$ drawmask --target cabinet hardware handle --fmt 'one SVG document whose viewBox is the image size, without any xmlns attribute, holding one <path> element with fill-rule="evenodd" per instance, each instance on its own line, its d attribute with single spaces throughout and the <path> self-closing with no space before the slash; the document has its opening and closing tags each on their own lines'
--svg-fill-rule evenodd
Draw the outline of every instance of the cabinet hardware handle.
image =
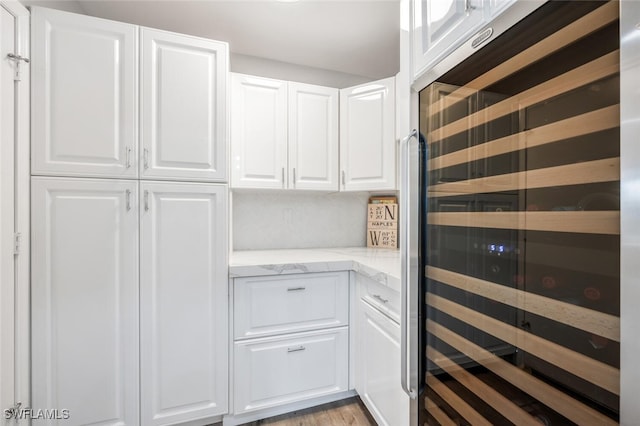
<svg viewBox="0 0 640 426">
<path fill-rule="evenodd" d="M 282 187 L 284 190 L 285 186 L 285 168 L 283 167 L 281 172 L 282 182 Z"/>
<path fill-rule="evenodd" d="M 144 192 L 144 209 L 145 211 L 149 211 L 149 192 L 150 191 L 146 190 Z"/>
<path fill-rule="evenodd" d="M 131 153 L 132 149 L 129 147 L 127 147 L 126 150 L 126 167 L 128 170 L 131 166 Z"/>
<path fill-rule="evenodd" d="M 342 185 L 345 186 L 346 184 L 346 179 L 345 172 L 343 169 L 341 173 Z"/>
<path fill-rule="evenodd" d="M 7 56 L 8 58 L 17 62 L 22 61 L 26 63 L 30 63 L 30 59 L 26 57 L 23 57 L 23 56 L 11 53 L 8 53 Z"/>
<path fill-rule="evenodd" d="M 20 56 L 22 55 L 12 53 L 8 53 L 7 56 L 8 59 L 14 61 L 15 65 L 14 81 L 21 81 L 21 79 L 20 66 L 21 62 L 28 63 L 26 64 L 30 63 L 30 59 L 26 57 Z"/>
<path fill-rule="evenodd" d="M 143 151 L 143 159 L 144 169 L 148 169 L 149 167 L 148 149 L 146 147 Z"/>
<path fill-rule="evenodd" d="M 131 192 L 128 188 L 126 191 L 126 210 L 129 211 L 131 210 Z"/>
<path fill-rule="evenodd" d="M 306 347 L 302 346 L 298 346 L 300 347 L 292 348 L 287 348 L 287 352 L 289 353 L 302 351 L 306 350 Z"/>
<path fill-rule="evenodd" d="M 302 291 L 306 289 L 306 287 L 292 287 L 287 289 L 288 292 L 298 291 Z"/>
<path fill-rule="evenodd" d="M 386 299 L 379 295 L 376 294 L 372 297 L 378 300 L 384 304 L 388 303 L 389 301 L 390 300 Z"/>
<path fill-rule="evenodd" d="M 295 188 L 296 180 L 297 180 L 296 177 L 296 169 L 294 166 L 293 171 L 293 184 Z"/>
</svg>

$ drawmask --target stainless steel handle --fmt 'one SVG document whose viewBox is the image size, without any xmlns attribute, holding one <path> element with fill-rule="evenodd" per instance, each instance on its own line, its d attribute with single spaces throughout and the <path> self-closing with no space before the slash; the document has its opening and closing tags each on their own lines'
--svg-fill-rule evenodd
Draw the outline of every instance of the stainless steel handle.
<svg viewBox="0 0 640 426">
<path fill-rule="evenodd" d="M 131 210 L 131 192 L 128 188 L 126 191 L 126 210 L 129 211 Z"/>
<path fill-rule="evenodd" d="M 296 176 L 296 169 L 294 166 L 292 173 L 293 171 L 293 183 L 295 189 L 296 179 L 297 181 Z"/>
<path fill-rule="evenodd" d="M 143 151 L 143 163 L 144 169 L 148 169 L 149 167 L 149 152 L 147 148 L 144 148 Z"/>
<path fill-rule="evenodd" d="M 306 287 L 292 287 L 287 289 L 288 292 L 298 291 L 302 291 L 306 289 Z"/>
<path fill-rule="evenodd" d="M 345 186 L 346 184 L 346 175 L 344 170 L 341 171 L 341 175 L 342 185 Z"/>
<path fill-rule="evenodd" d="M 411 289 L 409 280 L 415 278 L 409 274 L 411 267 L 411 260 L 409 250 L 410 239 L 411 197 L 417 194 L 410 194 L 411 167 L 410 154 L 410 140 L 418 137 L 418 132 L 414 129 L 410 134 L 400 141 L 401 155 L 401 185 L 400 190 L 401 204 L 400 208 L 401 220 L 401 336 L 401 382 L 403 390 L 413 399 L 417 398 L 418 388 L 418 370 L 417 355 L 420 350 L 416 347 L 417 343 L 417 330 L 408 330 L 412 325 L 417 326 L 416 314 L 410 307 L 409 299 L 413 290 L 417 293 L 417 282 Z M 414 320 L 416 324 L 412 324 Z"/>
<path fill-rule="evenodd" d="M 8 58 L 17 62 L 20 61 L 24 61 L 22 62 L 29 63 L 30 61 L 30 59 L 17 54 L 9 53 L 7 55 Z"/>
<path fill-rule="evenodd" d="M 286 168 L 282 167 L 282 187 L 284 190 L 285 186 L 285 169 Z"/>
<path fill-rule="evenodd" d="M 390 301 L 387 299 L 385 299 L 380 295 L 375 294 L 377 295 L 372 295 L 372 297 L 378 300 L 384 304 L 388 303 Z"/>
<path fill-rule="evenodd" d="M 306 350 L 306 347 L 302 346 L 299 346 L 295 348 L 287 348 L 287 352 L 289 353 L 302 351 Z"/>
<path fill-rule="evenodd" d="M 125 159 L 126 165 L 126 167 L 128 170 L 131 166 L 131 155 L 132 149 L 129 147 L 127 147 L 126 150 L 126 161 Z"/>
<path fill-rule="evenodd" d="M 149 192 L 150 191 L 146 190 L 144 192 L 144 209 L 145 211 L 149 211 Z"/>
</svg>

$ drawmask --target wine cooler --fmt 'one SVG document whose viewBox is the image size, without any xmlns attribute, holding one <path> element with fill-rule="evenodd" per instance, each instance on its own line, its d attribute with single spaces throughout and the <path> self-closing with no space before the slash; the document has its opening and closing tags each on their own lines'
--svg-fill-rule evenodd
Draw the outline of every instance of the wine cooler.
<svg viewBox="0 0 640 426">
<path fill-rule="evenodd" d="M 620 87 L 618 3 L 614 1 L 550 1 L 419 92 L 419 136 L 422 141 L 421 261 L 424 320 L 425 423 L 429 425 L 605 425 L 619 423 L 620 363 Z"/>
</svg>

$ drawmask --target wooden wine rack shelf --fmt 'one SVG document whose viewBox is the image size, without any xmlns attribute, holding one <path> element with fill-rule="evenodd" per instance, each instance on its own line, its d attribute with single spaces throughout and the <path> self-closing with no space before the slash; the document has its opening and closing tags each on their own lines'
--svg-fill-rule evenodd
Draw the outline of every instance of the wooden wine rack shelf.
<svg viewBox="0 0 640 426">
<path fill-rule="evenodd" d="M 507 343 L 515 346 L 566 371 L 592 383 L 614 394 L 619 395 L 620 389 L 620 371 L 616 368 L 577 352 L 511 325 L 495 319 L 442 297 L 431 293 L 427 293 L 427 304 L 432 307 L 472 326 L 481 326 L 484 331 Z"/>
<path fill-rule="evenodd" d="M 529 66 L 541 58 L 551 54 L 563 48 L 593 32 L 598 30 L 618 19 L 618 10 L 619 6 L 616 1 L 612 1 L 588 14 L 507 60 L 500 65 L 483 74 L 447 96 L 428 106 L 430 118 L 453 105 L 461 99 L 472 96 L 479 91 L 525 67 Z"/>
<path fill-rule="evenodd" d="M 619 72 L 619 49 L 599 58 L 520 93 L 437 129 L 427 135 L 427 142 L 431 144 L 474 127 L 482 125 L 514 112 L 525 108 L 588 84 L 592 83 Z"/>
<path fill-rule="evenodd" d="M 585 135 L 618 127 L 620 122 L 620 109 L 618 104 L 542 126 L 527 130 L 516 134 L 493 140 L 483 144 L 471 147 L 440 156 L 429 160 L 428 165 L 429 170 L 432 171 L 476 160 L 480 160 L 499 155 L 540 146 L 571 138 Z"/>
<path fill-rule="evenodd" d="M 531 375 L 483 348 L 431 320 L 427 320 L 427 329 L 430 333 L 508 382 L 509 382 L 577 424 L 581 425 L 594 424 L 605 426 L 611 426 L 619 424 L 606 416 Z"/>
<path fill-rule="evenodd" d="M 563 232 L 618 235 L 620 231 L 620 211 L 526 211 L 522 212 L 437 212 L 429 214 L 429 225 L 437 225 L 467 227 L 471 227 L 541 231 Z"/>
</svg>

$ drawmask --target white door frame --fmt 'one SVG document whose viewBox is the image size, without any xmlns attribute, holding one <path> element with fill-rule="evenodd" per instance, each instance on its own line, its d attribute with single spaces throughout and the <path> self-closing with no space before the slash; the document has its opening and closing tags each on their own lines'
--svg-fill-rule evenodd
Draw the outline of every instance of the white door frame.
<svg viewBox="0 0 640 426">
<path fill-rule="evenodd" d="M 14 183 L 15 187 L 14 208 L 14 232 L 20 233 L 20 247 L 15 259 L 14 306 L 14 401 L 22 403 L 22 407 L 30 407 L 30 243 L 30 95 L 30 64 L 23 62 L 20 64 L 21 81 L 16 83 L 15 120 Z M 16 18 L 16 40 L 17 48 L 15 54 L 28 58 L 30 54 L 29 32 L 30 18 L 29 12 L 18 0 L 0 0 L 0 6 Z M 25 419 L 13 424 L 27 425 L 31 422 Z"/>
</svg>

